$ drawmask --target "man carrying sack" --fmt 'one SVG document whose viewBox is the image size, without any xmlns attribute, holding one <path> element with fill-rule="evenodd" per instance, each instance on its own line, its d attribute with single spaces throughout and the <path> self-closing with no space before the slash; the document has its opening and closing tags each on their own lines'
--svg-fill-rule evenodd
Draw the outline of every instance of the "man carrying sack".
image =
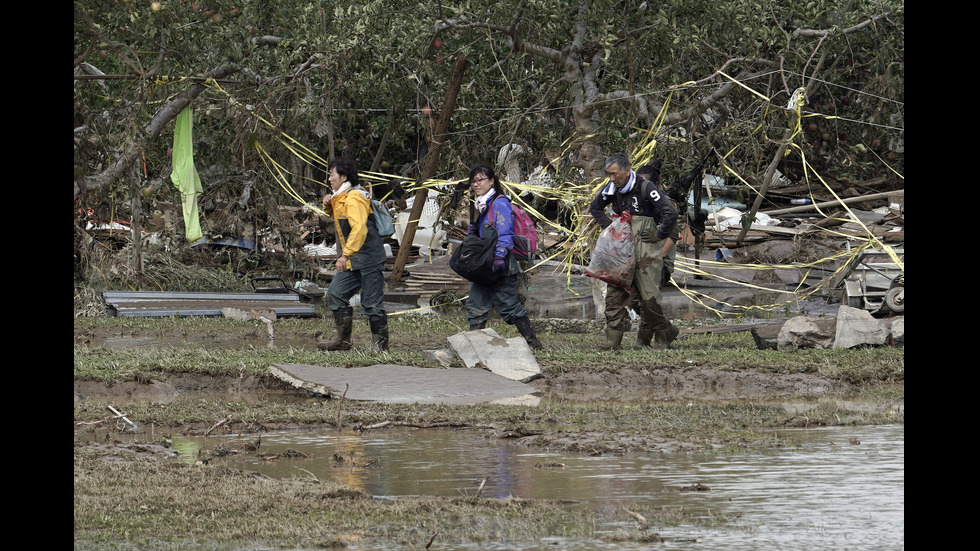
<svg viewBox="0 0 980 551">
<path fill-rule="evenodd" d="M 590 214 L 605 229 L 612 221 L 606 210 L 610 205 L 615 213 L 629 213 L 634 247 L 634 272 L 632 284 L 629 289 L 612 285 L 608 286 L 605 304 L 606 340 L 600 347 L 604 349 L 619 349 L 624 334 L 630 324 L 628 313 L 631 301 L 631 293 L 635 293 L 642 325 L 637 336 L 637 346 L 667 349 L 680 331 L 669 322 L 660 303 L 661 295 L 660 288 L 663 272 L 663 261 L 673 249 L 673 241 L 670 237 L 678 217 L 677 210 L 667 196 L 655 184 L 640 177 L 631 168 L 631 163 L 626 155 L 618 153 L 607 158 L 604 167 L 610 183 L 601 189 L 590 205 Z"/>
</svg>

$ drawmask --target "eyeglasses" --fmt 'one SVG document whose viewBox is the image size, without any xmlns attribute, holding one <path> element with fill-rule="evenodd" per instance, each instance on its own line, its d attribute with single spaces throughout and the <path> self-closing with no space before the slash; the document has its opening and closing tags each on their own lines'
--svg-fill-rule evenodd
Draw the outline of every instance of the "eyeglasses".
<svg viewBox="0 0 980 551">
<path fill-rule="evenodd" d="M 485 177 L 487 176 L 481 176 L 476 178 L 471 181 L 472 184 L 476 184 L 480 183 L 484 181 L 492 181 L 491 178 Z"/>
</svg>

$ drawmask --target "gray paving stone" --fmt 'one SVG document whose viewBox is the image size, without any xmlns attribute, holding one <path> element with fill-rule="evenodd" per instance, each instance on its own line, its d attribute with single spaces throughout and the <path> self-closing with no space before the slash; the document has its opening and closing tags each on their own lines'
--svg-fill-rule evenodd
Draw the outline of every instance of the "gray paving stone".
<svg viewBox="0 0 980 551">
<path fill-rule="evenodd" d="M 348 368 L 299 364 L 273 364 L 270 368 L 272 374 L 298 388 L 335 398 L 393 403 L 439 403 L 465 405 L 490 402 L 532 404 L 538 401 L 536 388 L 478 368 L 423 368 L 388 364 L 365 367 Z"/>
</svg>

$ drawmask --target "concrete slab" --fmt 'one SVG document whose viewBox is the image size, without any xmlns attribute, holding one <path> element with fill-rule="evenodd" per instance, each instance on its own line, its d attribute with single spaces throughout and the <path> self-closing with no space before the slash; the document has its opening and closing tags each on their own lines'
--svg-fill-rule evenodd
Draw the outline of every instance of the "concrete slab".
<svg viewBox="0 0 980 551">
<path fill-rule="evenodd" d="M 469 405 L 481 403 L 501 403 L 519 405 L 536 405 L 539 399 L 536 388 L 506 378 L 483 369 L 451 368 L 423 368 L 389 364 L 352 368 L 333 367 L 302 364 L 273 364 L 270 368 L 272 374 L 298 388 L 335 398 L 393 403 L 409 403 Z"/>
<path fill-rule="evenodd" d="M 541 369 L 530 348 L 522 336 L 504 340 L 493 328 L 458 333 L 448 338 L 450 346 L 468 368 L 482 367 L 509 379 L 526 383 L 542 376 Z"/>
</svg>

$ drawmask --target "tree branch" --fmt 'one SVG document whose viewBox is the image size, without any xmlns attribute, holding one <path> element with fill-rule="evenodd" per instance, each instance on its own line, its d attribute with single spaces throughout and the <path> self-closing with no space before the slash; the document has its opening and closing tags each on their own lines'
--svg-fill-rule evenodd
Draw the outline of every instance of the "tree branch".
<svg viewBox="0 0 980 551">
<path fill-rule="evenodd" d="M 887 12 L 873 17 L 867 20 L 850 27 L 843 29 L 839 29 L 835 28 L 819 30 L 815 29 L 797 29 L 793 31 L 793 36 L 820 37 L 826 37 L 835 32 L 839 32 L 844 35 L 853 33 L 859 31 L 868 26 L 873 24 L 879 20 L 887 17 L 891 12 Z"/>
<path fill-rule="evenodd" d="M 100 174 L 83 180 L 74 182 L 74 195 L 76 196 L 83 191 L 94 189 L 110 184 L 120 177 L 136 160 L 145 143 L 150 140 L 158 138 L 165 126 L 177 117 L 182 110 L 191 104 L 194 99 L 207 88 L 204 83 L 195 83 L 160 110 L 145 127 L 142 134 L 138 136 L 120 152 L 117 160 Z M 227 63 L 219 66 L 204 76 L 208 80 L 215 80 L 224 78 L 239 71 L 239 66 Z"/>
</svg>

